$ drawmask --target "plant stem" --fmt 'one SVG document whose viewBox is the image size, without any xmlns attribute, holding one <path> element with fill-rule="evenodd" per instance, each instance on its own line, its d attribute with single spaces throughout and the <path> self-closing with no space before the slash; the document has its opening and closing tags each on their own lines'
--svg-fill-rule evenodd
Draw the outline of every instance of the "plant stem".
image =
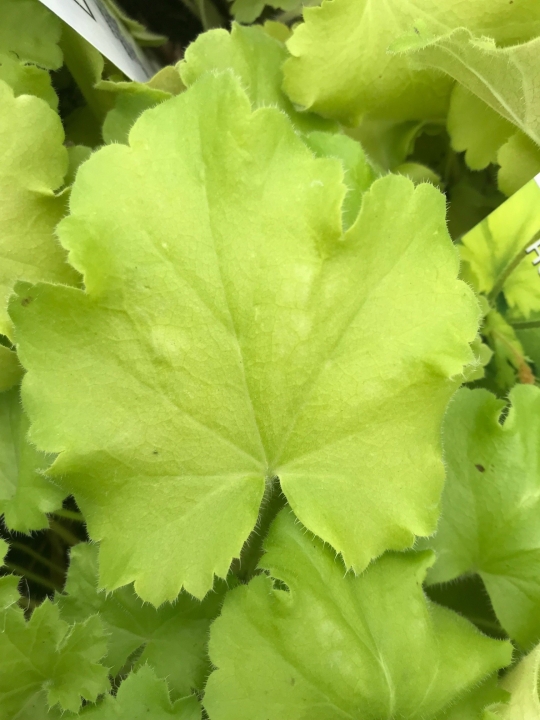
<svg viewBox="0 0 540 720">
<path fill-rule="evenodd" d="M 49 525 L 50 529 L 63 539 L 65 543 L 71 546 L 78 544 L 82 541 L 80 539 L 61 524 L 51 519 Z"/>
<path fill-rule="evenodd" d="M 540 328 L 540 320 L 534 320 L 532 321 L 521 321 L 510 323 L 514 329 L 520 330 L 527 329 L 531 329 Z"/>
<path fill-rule="evenodd" d="M 12 541 L 9 546 L 19 550 L 27 554 L 37 560 L 41 564 L 49 568 L 62 574 L 64 574 L 64 569 L 54 563 L 41 555 L 36 551 L 32 548 L 24 544 L 17 541 Z"/>
<path fill-rule="evenodd" d="M 12 563 L 5 563 L 5 567 L 6 567 L 14 573 L 30 580 L 47 588 L 56 592 L 61 592 L 61 588 L 57 587 L 55 584 L 39 575 L 20 566 Z"/>
<path fill-rule="evenodd" d="M 493 305 L 498 295 L 503 289 L 505 283 L 509 277 L 527 255 L 527 249 L 538 236 L 538 234 L 535 234 L 532 239 L 529 239 L 526 244 L 515 256 L 502 271 L 496 280 L 492 289 L 488 295 L 488 300 L 492 306 Z"/>
<path fill-rule="evenodd" d="M 83 515 L 81 513 L 62 508 L 50 513 L 50 514 L 67 519 L 83 523 L 85 522 Z"/>
</svg>

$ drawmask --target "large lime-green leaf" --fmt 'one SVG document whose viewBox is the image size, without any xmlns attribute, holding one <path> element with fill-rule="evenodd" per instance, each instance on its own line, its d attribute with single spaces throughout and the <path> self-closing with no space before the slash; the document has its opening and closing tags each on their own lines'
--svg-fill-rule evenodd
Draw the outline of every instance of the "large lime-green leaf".
<svg viewBox="0 0 540 720">
<path fill-rule="evenodd" d="M 215 29 L 201 35 L 186 49 L 185 58 L 178 66 L 182 79 L 188 87 L 206 72 L 232 70 L 241 80 L 254 108 L 265 106 L 271 106 L 279 108 L 285 112 L 301 132 L 336 129 L 336 124 L 308 112 L 298 112 L 282 89 L 282 66 L 288 55 L 285 45 L 270 35 L 261 26 L 245 27 L 234 23 L 230 33 L 222 29 Z"/>
<path fill-rule="evenodd" d="M 356 124 L 365 113 L 393 120 L 443 117 L 447 111 L 451 80 L 438 72 L 417 68 L 408 57 L 387 54 L 388 47 L 403 35 L 418 32 L 419 25 L 427 25 L 433 33 L 441 34 L 462 26 L 509 44 L 532 38 L 540 32 L 540 7 L 535 0 L 522 0 L 511 4 L 506 0 L 477 0 L 473 2 L 420 0 L 325 0 L 320 8 L 309 8 L 304 11 L 305 23 L 298 26 L 287 45 L 293 57 L 285 64 L 285 88 L 294 102 L 327 116 L 339 119 L 347 124 Z"/>
<path fill-rule="evenodd" d="M 21 278 L 31 281 L 44 280 L 71 284 L 77 281 L 77 273 L 66 263 L 65 252 L 54 237 L 54 228 L 65 212 L 65 197 L 53 194 L 63 183 L 68 164 L 67 150 L 62 146 L 64 137 L 60 118 L 42 99 L 25 95 L 15 98 L 12 89 L 0 80 L 0 195 L 1 199 L 0 212 L 0 332 L 8 335 L 11 331 L 6 309 L 7 301 L 15 282 Z"/>
<path fill-rule="evenodd" d="M 60 19 L 50 11 L 38 0 L 0 0 L 0 54 L 4 54 L 24 62 L 34 63 L 49 69 L 58 69 L 62 64 L 62 53 L 58 45 L 61 36 L 62 28 Z"/>
<path fill-rule="evenodd" d="M 304 530 L 288 510 L 279 514 L 266 543 L 267 552 L 260 563 L 272 576 L 258 576 L 249 585 L 232 591 L 226 598 L 222 614 L 211 629 L 210 656 L 217 670 L 210 676 L 203 702 L 212 720 L 319 720 L 396 718 L 426 720 L 442 717 L 445 710 L 511 659 L 511 644 L 486 638 L 459 615 L 427 601 L 421 587 L 426 570 L 434 560 L 430 553 L 390 554 L 375 562 L 360 578 L 348 573 L 334 552 Z"/>
<path fill-rule="evenodd" d="M 43 472 L 50 464 L 52 458 L 37 450 L 27 439 L 29 421 L 22 408 L 18 387 L 0 394 L 0 511 L 8 528 L 27 533 L 32 530 L 48 527 L 48 520 L 46 514 L 61 507 L 65 493 L 43 476 Z"/>
<path fill-rule="evenodd" d="M 129 656 L 139 650 L 134 668 L 149 663 L 160 677 L 168 679 L 169 687 L 175 697 L 189 694 L 193 688 L 201 689 L 209 671 L 209 661 L 207 657 L 207 643 L 209 626 L 219 611 L 225 589 L 224 582 L 217 592 L 211 592 L 202 603 L 182 593 L 174 604 L 166 604 L 157 609 L 141 601 L 130 586 L 108 594 L 98 591 L 98 566 L 97 547 L 82 543 L 72 548 L 70 566 L 64 594 L 56 596 L 63 618 L 70 622 L 83 621 L 93 614 L 99 614 L 108 636 L 108 648 L 105 663 L 110 669 L 112 675 L 119 673 Z"/>
<path fill-rule="evenodd" d="M 42 691 L 46 691 L 48 705 L 53 706 L 59 704 L 62 709 L 76 712 L 81 704 L 81 698 L 93 701 L 109 687 L 106 668 L 98 663 L 105 653 L 106 641 L 100 621 L 95 616 L 82 623 L 70 626 L 59 618 L 59 609 L 47 600 L 33 612 L 31 619 L 27 622 L 20 608 L 8 608 L 0 616 L 3 631 L 0 635 L 0 720 L 11 720 L 23 716 L 25 707 L 35 701 L 39 706 Z"/>
<path fill-rule="evenodd" d="M 465 28 L 461 28 L 440 37 L 434 37 L 420 32 L 409 41 L 404 41 L 400 48 L 409 52 L 413 58 L 430 68 L 443 71 L 456 80 L 512 124 L 531 138 L 536 144 L 540 146 L 540 101 L 538 90 L 537 58 L 540 51 L 540 37 L 528 42 L 508 47 L 498 47 L 492 38 L 477 37 Z"/>
<path fill-rule="evenodd" d="M 109 695 L 98 705 L 82 712 L 81 717 L 87 720 L 169 720 L 173 718 L 177 720 L 200 720 L 201 714 L 200 704 L 194 696 L 183 698 L 171 704 L 166 681 L 157 678 L 151 667 L 144 666 L 137 671 L 131 674 L 122 682 L 115 697 Z"/>
<path fill-rule="evenodd" d="M 511 410 L 502 425 L 499 417 L 505 403 L 484 390 L 460 390 L 451 404 L 445 421 L 444 440 L 448 475 L 443 497 L 442 515 L 437 534 L 429 543 L 438 554 L 437 563 L 427 576 L 431 583 L 448 581 L 465 573 L 478 572 L 484 581 L 498 618 L 509 635 L 523 646 L 530 647 L 540 638 L 540 526 L 538 519 L 540 508 L 540 455 L 538 447 L 540 428 L 540 389 L 519 384 L 510 393 Z"/>
<path fill-rule="evenodd" d="M 404 177 L 388 176 L 376 181 L 364 196 L 359 218 L 344 235 L 341 228 L 342 170 L 339 161 L 314 158 L 283 113 L 266 107 L 253 113 L 248 99 L 233 76 L 207 74 L 185 93 L 145 113 L 130 132 L 130 147 L 115 145 L 99 150 L 80 168 L 71 196 L 71 213 L 58 230 L 72 262 L 84 275 L 86 291 L 50 285 L 21 286 L 12 306 L 21 361 L 29 371 L 23 382 L 25 402 L 33 424 L 32 439 L 45 451 L 61 453 L 51 472 L 77 498 L 93 539 L 101 541 L 101 584 L 110 590 L 134 580 L 138 595 L 155 603 L 176 597 L 182 586 L 200 598 L 212 587 L 214 574 L 224 577 L 256 522 L 264 490 L 278 475 L 284 492 L 301 521 L 344 554 L 346 564 L 360 570 L 387 548 L 403 548 L 434 530 L 443 478 L 440 445 L 440 420 L 462 369 L 473 358 L 468 343 L 475 338 L 479 310 L 469 288 L 457 279 L 458 257 L 446 230 L 444 197 L 430 185 L 415 186 Z"/>
<path fill-rule="evenodd" d="M 532 264 L 536 254 L 528 255 L 526 251 L 540 230 L 540 189 L 536 181 L 531 181 L 500 206 L 483 221 L 461 238 L 460 252 L 463 262 L 462 275 L 474 286 L 477 291 L 488 294 L 497 294 L 502 291 L 510 308 L 514 308 L 527 318 L 532 311 L 540 310 L 540 279 L 537 267 Z"/>
</svg>

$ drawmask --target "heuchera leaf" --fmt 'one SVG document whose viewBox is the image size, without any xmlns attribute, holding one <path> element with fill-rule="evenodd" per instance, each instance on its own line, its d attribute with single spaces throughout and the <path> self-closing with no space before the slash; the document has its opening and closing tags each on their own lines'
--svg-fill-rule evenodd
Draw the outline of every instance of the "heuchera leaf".
<svg viewBox="0 0 540 720">
<path fill-rule="evenodd" d="M 339 718 L 396 718 L 426 720 L 443 717 L 446 709 L 512 658 L 511 644 L 486 638 L 459 615 L 427 601 L 421 587 L 426 570 L 434 560 L 430 553 L 385 555 L 358 577 L 348 573 L 333 551 L 300 527 L 289 510 L 279 515 L 266 542 L 267 552 L 260 564 L 271 576 L 258 576 L 248 585 L 236 589 L 227 595 L 221 617 L 212 626 L 210 644 L 211 661 L 218 668 L 209 679 L 203 703 L 212 720 L 297 720 L 335 720 Z"/>
<path fill-rule="evenodd" d="M 463 261 L 462 274 L 475 288 L 479 292 L 488 294 L 502 290 L 509 306 L 527 318 L 532 311 L 540 310 L 540 283 L 537 269 L 525 252 L 540 229 L 540 189 L 535 182 L 529 183 L 465 235 L 461 239 L 460 254 Z"/>
<path fill-rule="evenodd" d="M 179 720 L 201 720 L 201 708 L 197 699 L 193 696 L 180 699 L 173 703 L 170 700 L 166 681 L 157 678 L 153 670 L 148 666 L 143 666 L 137 671 L 130 674 L 121 684 L 115 697 L 109 695 L 98 705 L 82 713 L 82 717 L 86 720 L 168 720 L 172 718 Z"/>
<path fill-rule="evenodd" d="M 61 20 L 37 0 L 0 0 L 0 53 L 24 62 L 34 63 L 48 69 L 58 69 L 62 64 L 62 53 L 58 45 L 62 30 Z"/>
<path fill-rule="evenodd" d="M 456 0 L 437 3 L 432 0 L 392 0 L 382 3 L 377 0 L 326 0 L 320 7 L 304 9 L 305 23 L 298 26 L 287 45 L 292 57 L 284 66 L 285 89 L 294 102 L 328 117 L 336 118 L 347 124 L 356 125 L 365 113 L 392 120 L 432 119 L 445 116 L 452 84 L 449 78 L 433 71 L 415 67 L 407 56 L 388 55 L 387 50 L 391 43 L 406 34 L 415 34 L 424 23 L 433 33 L 440 34 L 464 26 L 508 44 L 530 39 L 540 32 L 540 8 L 535 0 L 511 3 L 506 0 L 481 0 L 466 3 Z"/>
<path fill-rule="evenodd" d="M 498 150 L 497 161 L 500 166 L 498 174 L 498 184 L 501 191 L 508 195 L 514 194 L 533 177 L 540 173 L 540 148 L 527 135 L 518 131 Z"/>
<path fill-rule="evenodd" d="M 338 133 L 315 131 L 305 136 L 304 140 L 307 145 L 314 153 L 317 158 L 334 157 L 342 162 L 344 170 L 344 181 L 347 186 L 348 191 L 343 202 L 342 209 L 343 227 L 347 230 L 357 218 L 361 205 L 363 194 L 369 188 L 376 178 L 376 172 L 366 157 L 361 145 L 353 139 Z"/>
<path fill-rule="evenodd" d="M 425 38 L 420 34 L 413 43 L 409 44 L 408 53 L 423 65 L 445 72 L 532 139 L 540 147 L 540 102 L 537 91 L 536 59 L 540 50 L 540 37 L 529 42 L 509 47 L 498 47 L 494 39 L 487 37 L 475 37 L 468 29 L 460 28 L 442 37 Z"/>
<path fill-rule="evenodd" d="M 540 534 L 538 526 L 540 461 L 537 444 L 540 412 L 540 389 L 527 385 L 517 385 L 510 393 L 511 408 L 502 425 L 500 416 L 505 403 L 484 390 L 460 390 L 451 404 L 445 421 L 444 440 L 446 450 L 447 480 L 443 496 L 442 514 L 437 534 L 428 544 L 437 552 L 437 562 L 427 577 L 430 583 L 445 582 L 466 573 L 478 572 L 483 580 L 499 620 L 509 636 L 528 649 L 540 639 Z"/>
<path fill-rule="evenodd" d="M 43 472 L 50 464 L 52 458 L 37 450 L 27 439 L 29 421 L 22 408 L 18 387 L 0 394 L 0 513 L 9 529 L 27 533 L 32 530 L 48 527 L 47 512 L 51 512 L 61 507 L 65 493 L 45 477 Z"/>
<path fill-rule="evenodd" d="M 25 64 L 8 56 L 0 54 L 0 79 L 10 85 L 16 97 L 26 94 L 29 95 L 34 95 L 41 98 L 47 102 L 53 110 L 57 110 L 58 104 L 58 97 L 52 85 L 50 73 L 43 69 L 32 65 Z"/>
<path fill-rule="evenodd" d="M 465 364 L 473 359 L 469 346 L 476 334 L 479 310 L 471 290 L 457 278 L 458 257 L 446 230 L 444 197 L 430 185 L 415 186 L 402 176 L 388 176 L 375 182 L 364 196 L 359 218 L 344 235 L 341 228 L 342 170 L 338 161 L 314 159 L 283 113 L 266 107 L 252 114 L 249 101 L 232 75 L 205 75 L 187 92 L 145 113 L 130 132 L 130 147 L 115 144 L 96 152 L 79 171 L 71 197 L 71 213 L 58 230 L 74 266 L 84 274 L 86 290 L 43 284 L 23 288 L 11 304 L 21 362 L 29 371 L 23 382 L 25 402 L 33 424 L 32 438 L 43 451 L 61 453 L 50 472 L 76 497 L 93 539 L 101 541 L 101 585 L 111 590 L 134 580 L 136 593 L 156 604 L 175 598 L 182 586 L 199 598 L 213 586 L 213 573 L 223 577 L 255 524 L 264 490 L 277 477 L 295 513 L 307 527 L 343 553 L 346 564 L 360 570 L 387 548 L 401 549 L 434 530 L 443 478 L 439 430 L 443 412 Z"/>
<path fill-rule="evenodd" d="M 53 235 L 55 227 L 65 211 L 65 197 L 53 194 L 63 183 L 68 164 L 67 151 L 62 145 L 64 137 L 60 118 L 43 100 L 26 95 L 16 98 L 8 85 L 0 80 L 0 195 L 2 199 L 0 213 L 0 332 L 10 335 L 11 330 L 6 308 L 7 300 L 16 281 L 22 279 L 33 281 L 42 280 L 64 283 L 77 283 L 77 273 L 66 263 L 64 251 Z"/>
<path fill-rule="evenodd" d="M 473 170 L 480 170 L 485 168 L 491 163 L 496 163 L 499 150 L 515 132 L 515 127 L 478 97 L 461 85 L 457 84 L 452 92 L 447 122 L 447 128 L 451 138 L 453 149 L 458 152 L 465 152 L 465 159 L 469 167 Z"/>
<path fill-rule="evenodd" d="M 64 593 L 57 596 L 56 601 L 60 608 L 62 617 L 69 622 L 83 621 L 91 615 L 98 614 L 103 623 L 108 636 L 108 647 L 105 662 L 114 676 L 119 673 L 129 656 L 139 650 L 134 667 L 139 667 L 149 662 L 159 677 L 167 677 L 171 691 L 175 697 L 189 694 L 194 688 L 201 689 L 210 669 L 207 651 L 208 630 L 211 622 L 219 612 L 225 588 L 224 583 L 201 602 L 195 600 L 184 593 L 172 604 L 166 604 L 157 609 L 141 601 L 130 586 L 108 594 L 98 591 L 98 566 L 97 547 L 82 543 L 71 549 L 70 566 Z"/>
<path fill-rule="evenodd" d="M 337 130 L 337 124 L 308 112 L 298 112 L 282 89 L 282 65 L 289 55 L 284 44 L 270 35 L 260 26 L 246 27 L 233 23 L 231 33 L 221 29 L 211 30 L 201 35 L 187 48 L 184 60 L 177 65 L 182 79 L 187 86 L 192 85 L 203 73 L 231 70 L 238 76 L 254 108 L 272 106 L 283 110 L 301 132 L 309 132 L 317 130 Z"/>
<path fill-rule="evenodd" d="M 106 651 L 106 641 L 99 618 L 94 616 L 83 623 L 70 626 L 59 618 L 59 609 L 46 599 L 33 613 L 29 621 L 25 621 L 22 609 L 12 607 L 4 611 L 0 618 L 3 630 L 0 636 L 0 720 L 13 720 L 22 709 L 45 690 L 49 706 L 60 705 L 62 709 L 76 712 L 81 704 L 81 697 L 94 702 L 100 693 L 106 692 L 109 686 L 107 669 L 98 663 Z"/>
<path fill-rule="evenodd" d="M 506 720 L 538 720 L 540 716 L 540 647 L 536 647 L 529 655 L 522 659 L 516 667 L 503 678 L 502 685 L 510 694 L 509 702 L 494 709 L 494 716 Z"/>
<path fill-rule="evenodd" d="M 276 9 L 281 9 L 285 11 L 290 11 L 302 6 L 298 0 L 234 0 L 231 9 L 234 16 L 237 21 L 243 23 L 251 23 L 258 18 L 266 5 Z"/>
<path fill-rule="evenodd" d="M 7 347 L 0 345 L 0 393 L 2 393 L 20 382 L 23 374 L 23 370 L 18 360 L 16 353 Z"/>
</svg>

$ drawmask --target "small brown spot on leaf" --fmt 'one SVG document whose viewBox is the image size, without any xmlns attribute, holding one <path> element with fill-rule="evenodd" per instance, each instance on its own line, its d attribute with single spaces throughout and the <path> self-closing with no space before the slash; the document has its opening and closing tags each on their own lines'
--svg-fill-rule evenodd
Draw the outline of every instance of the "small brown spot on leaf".
<svg viewBox="0 0 540 720">
<path fill-rule="evenodd" d="M 485 468 L 484 466 L 480 464 L 476 464 L 475 466 L 478 471 L 482 473 L 485 472 Z"/>
<path fill-rule="evenodd" d="M 295 679 L 294 677 L 290 679 L 292 680 L 290 681 L 292 686 L 296 685 L 295 684 Z"/>
<path fill-rule="evenodd" d="M 159 454 L 157 450 L 154 450 L 153 453 L 153 455 L 157 455 Z"/>
<path fill-rule="evenodd" d="M 421 33 L 419 32 L 418 28 L 415 27 L 413 28 L 415 33 L 418 35 Z"/>
<path fill-rule="evenodd" d="M 30 297 L 26 297 L 21 300 L 21 305 L 24 307 L 28 306 L 32 301 L 34 299 Z"/>
</svg>

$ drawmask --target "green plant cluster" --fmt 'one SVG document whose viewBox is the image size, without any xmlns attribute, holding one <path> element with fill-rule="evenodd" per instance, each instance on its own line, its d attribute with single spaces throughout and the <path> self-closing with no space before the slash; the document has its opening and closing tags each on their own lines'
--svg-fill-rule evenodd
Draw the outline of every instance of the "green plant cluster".
<svg viewBox="0 0 540 720">
<path fill-rule="evenodd" d="M 540 276 L 527 249 L 540 234 L 540 188 L 531 178 L 540 171 L 540 6 L 536 0 L 331 0 L 303 9 L 291 1 L 234 0 L 237 23 L 199 34 L 177 65 L 163 68 L 147 83 L 132 82 L 37 0 L 0 0 L 0 494 L 2 570 L 0 576 L 0 720 L 166 720 L 540 720 L 540 333 Z M 113 12 L 143 45 L 162 42 L 108 1 Z"/>
</svg>

